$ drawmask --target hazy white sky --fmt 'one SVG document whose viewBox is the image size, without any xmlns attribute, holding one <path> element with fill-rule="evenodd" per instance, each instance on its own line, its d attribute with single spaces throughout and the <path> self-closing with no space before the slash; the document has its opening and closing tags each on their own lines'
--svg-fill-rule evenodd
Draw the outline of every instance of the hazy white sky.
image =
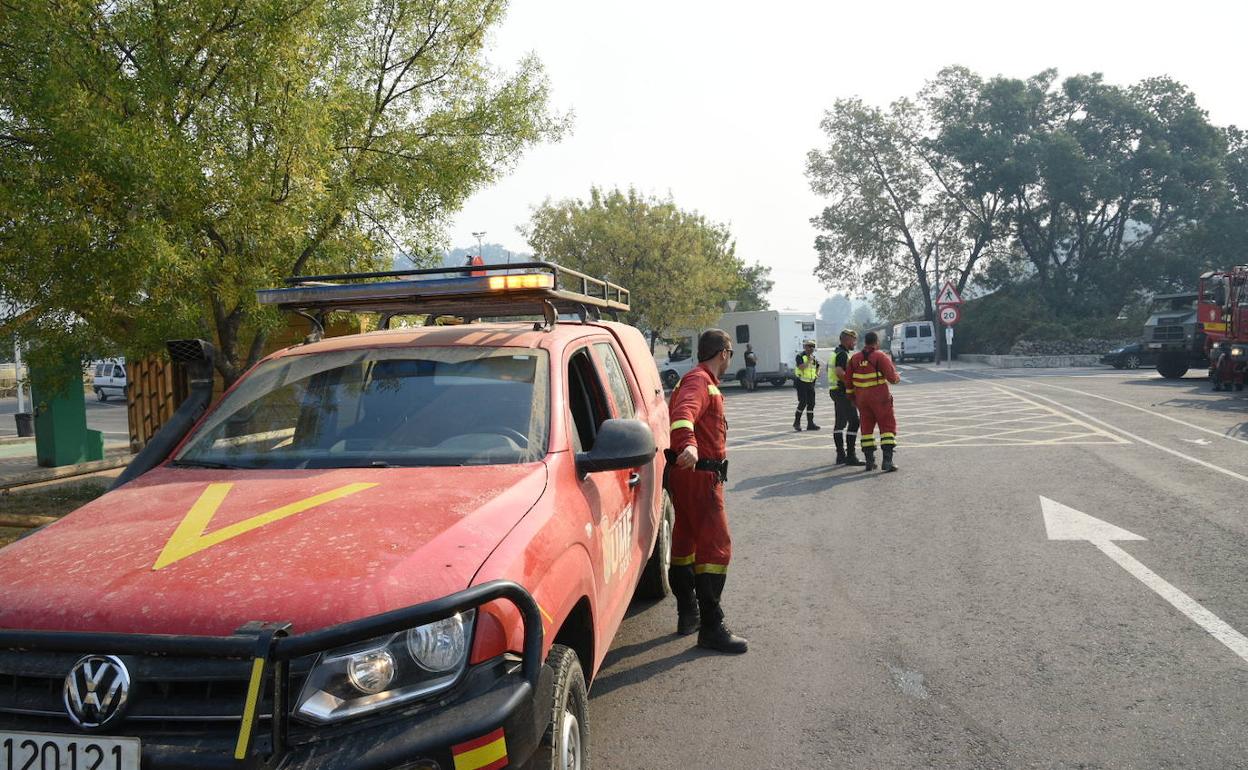
<svg viewBox="0 0 1248 770">
<path fill-rule="evenodd" d="M 1215 123 L 1248 125 L 1248 81 L 1243 35 L 1248 13 L 1239 2 L 871 2 L 712 2 L 685 0 L 512 0 L 507 20 L 496 34 L 491 59 L 504 67 L 531 50 L 543 60 L 551 82 L 555 109 L 575 113 L 573 132 L 561 142 L 531 150 L 505 179 L 472 197 L 448 232 L 453 245 L 472 244 L 472 230 L 487 230 L 486 240 L 517 251 L 529 249 L 517 229 L 544 198 L 585 197 L 591 185 L 628 187 L 675 198 L 676 204 L 730 225 L 741 257 L 773 267 L 773 306 L 815 311 L 829 292 L 813 278 L 815 232 L 808 222 L 825 204 L 810 191 L 804 175 L 805 153 L 822 142 L 818 121 L 835 98 L 856 95 L 879 105 L 916 91 L 943 66 L 960 63 L 984 75 L 1027 76 L 1054 66 L 1063 75 L 1101 71 L 1110 82 L 1125 83 L 1165 73 L 1190 86 Z"/>
</svg>

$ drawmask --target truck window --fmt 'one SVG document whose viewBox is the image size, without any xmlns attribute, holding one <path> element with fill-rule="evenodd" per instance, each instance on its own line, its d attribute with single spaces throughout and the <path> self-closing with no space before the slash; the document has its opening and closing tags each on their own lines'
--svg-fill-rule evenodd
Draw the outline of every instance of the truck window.
<svg viewBox="0 0 1248 770">
<path fill-rule="evenodd" d="M 635 404 L 627 377 L 611 344 L 605 343 L 594 343 L 595 351 L 602 360 L 608 384 L 618 411 L 618 417 L 631 419 L 635 417 L 636 411 Z"/>
<path fill-rule="evenodd" d="M 931 327 L 926 325 L 919 326 L 919 336 L 923 338 L 928 338 L 932 336 L 932 331 Z"/>
<path fill-rule="evenodd" d="M 573 433 L 574 451 L 581 452 L 592 450 L 598 430 L 604 420 L 608 418 L 606 399 L 587 349 L 583 349 L 576 352 L 569 361 L 568 382 L 569 404 L 575 429 Z"/>
<path fill-rule="evenodd" d="M 744 324 L 736 326 L 736 343 L 745 344 L 750 342 L 750 330 L 748 324 Z"/>
<path fill-rule="evenodd" d="M 918 338 L 918 327 L 911 325 L 905 327 L 905 331 L 904 335 L 906 339 L 914 338 Z"/>
<path fill-rule="evenodd" d="M 224 465 L 242 468 L 325 468 L 505 464 L 535 461 L 545 455 L 548 432 L 549 377 L 546 351 L 525 348 L 434 347 L 399 350 L 356 349 L 309 355 L 288 356 L 265 362 L 226 397 L 192 436 L 174 462 Z"/>
</svg>

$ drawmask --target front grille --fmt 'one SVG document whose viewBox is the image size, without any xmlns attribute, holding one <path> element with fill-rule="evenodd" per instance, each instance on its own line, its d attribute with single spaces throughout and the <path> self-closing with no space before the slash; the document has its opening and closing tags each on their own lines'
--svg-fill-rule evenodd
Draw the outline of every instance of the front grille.
<svg viewBox="0 0 1248 770">
<path fill-rule="evenodd" d="M 232 723 L 236 726 L 241 717 L 251 670 L 251 661 L 120 656 L 131 674 L 131 687 L 125 721 L 135 728 L 141 724 L 155 732 L 176 732 L 193 724 L 201 727 L 207 722 Z M 71 726 L 63 701 L 65 677 L 81 655 L 74 654 L 25 652 L 0 652 L 0 725 L 5 725 L 7 713 L 46 720 L 48 729 Z M 259 710 L 265 717 L 272 711 L 271 679 L 266 677 L 265 688 Z M 298 669 L 292 664 L 291 690 L 296 695 L 308 668 L 306 662 Z"/>
<path fill-rule="evenodd" d="M 1185 337 L 1185 328 L 1181 325 L 1158 325 L 1152 329 L 1152 341 L 1162 342 L 1169 341 L 1183 341 Z"/>
</svg>

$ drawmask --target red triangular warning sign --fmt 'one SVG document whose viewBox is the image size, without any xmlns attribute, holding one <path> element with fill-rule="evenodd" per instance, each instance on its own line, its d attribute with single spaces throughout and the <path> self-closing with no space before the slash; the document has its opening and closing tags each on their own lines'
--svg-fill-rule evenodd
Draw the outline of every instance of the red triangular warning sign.
<svg viewBox="0 0 1248 770">
<path fill-rule="evenodd" d="M 937 297 L 936 305 L 955 305 L 962 304 L 963 301 L 955 288 L 953 283 L 950 281 L 945 283 Z"/>
</svg>

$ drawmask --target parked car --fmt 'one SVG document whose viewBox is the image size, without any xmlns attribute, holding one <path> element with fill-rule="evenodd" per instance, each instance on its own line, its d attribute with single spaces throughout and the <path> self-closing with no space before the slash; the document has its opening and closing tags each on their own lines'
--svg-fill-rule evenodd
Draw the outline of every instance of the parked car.
<svg viewBox="0 0 1248 770">
<path fill-rule="evenodd" d="M 124 360 L 111 360 L 97 363 L 93 377 L 93 391 L 99 401 L 105 402 L 111 397 L 125 398 L 128 385 L 127 375 Z"/>
<path fill-rule="evenodd" d="M 626 290 L 603 283 L 596 296 L 580 295 L 583 276 L 550 266 L 523 274 L 460 276 L 456 267 L 410 280 L 325 286 L 325 280 L 262 293 L 262 301 L 304 311 L 418 309 L 431 297 L 439 314 L 516 317 L 532 306 L 545 320 L 394 329 L 307 342 L 266 357 L 196 420 L 211 396 L 211 345 L 194 339 L 169 343 L 171 359 L 189 362 L 192 393 L 169 424 L 188 427 L 154 437 L 109 493 L 0 552 L 0 737 L 9 741 L 17 767 L 69 767 L 66 757 L 88 758 L 79 768 L 279 767 L 291 769 L 588 767 L 590 728 L 588 692 L 634 595 L 666 597 L 674 509 L 661 484 L 670 421 L 657 368 L 639 329 L 588 315 L 584 306 L 627 311 Z M 555 312 L 580 308 L 581 321 L 558 320 Z"/>
<path fill-rule="evenodd" d="M 1143 366 L 1152 366 L 1155 362 L 1156 354 L 1148 346 L 1141 342 L 1133 343 L 1111 350 L 1101 358 L 1101 363 L 1111 365 L 1117 369 L 1137 369 Z"/>
</svg>

